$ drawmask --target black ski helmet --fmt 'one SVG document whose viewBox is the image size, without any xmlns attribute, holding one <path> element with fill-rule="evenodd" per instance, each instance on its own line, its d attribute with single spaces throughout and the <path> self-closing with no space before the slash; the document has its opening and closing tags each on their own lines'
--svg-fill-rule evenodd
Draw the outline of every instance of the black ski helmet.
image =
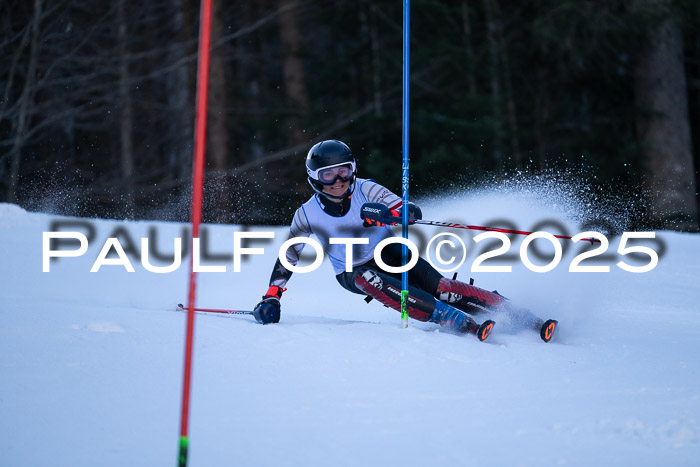
<svg viewBox="0 0 700 467">
<path fill-rule="evenodd" d="M 354 183 L 356 176 L 356 161 L 349 147 L 343 142 L 336 140 L 325 140 L 314 145 L 307 154 L 305 163 L 309 182 L 313 189 L 318 193 L 328 197 L 339 199 L 344 198 L 354 190 Z M 348 164 L 352 166 L 352 174 L 351 183 L 353 186 L 349 193 L 340 197 L 323 192 L 323 184 L 319 179 L 318 174 L 321 169 Z"/>
</svg>

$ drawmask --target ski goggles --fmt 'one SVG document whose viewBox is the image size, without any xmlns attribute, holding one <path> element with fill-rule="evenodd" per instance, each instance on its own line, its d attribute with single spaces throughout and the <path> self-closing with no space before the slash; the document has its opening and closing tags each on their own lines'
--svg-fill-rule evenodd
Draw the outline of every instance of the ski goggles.
<svg viewBox="0 0 700 467">
<path fill-rule="evenodd" d="M 315 171 L 309 171 L 309 175 L 323 185 L 333 185 L 338 180 L 345 182 L 352 180 L 355 172 L 355 164 L 351 162 L 345 162 L 337 165 L 322 168 Z"/>
</svg>

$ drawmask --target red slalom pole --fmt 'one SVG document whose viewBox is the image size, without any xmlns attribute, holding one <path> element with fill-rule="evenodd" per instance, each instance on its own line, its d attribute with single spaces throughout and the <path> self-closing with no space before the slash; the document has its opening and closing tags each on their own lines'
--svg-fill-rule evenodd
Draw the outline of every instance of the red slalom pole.
<svg viewBox="0 0 700 467">
<path fill-rule="evenodd" d="M 200 30 L 195 125 L 195 149 L 193 165 L 192 206 L 191 217 L 192 229 L 191 246 L 194 242 L 194 238 L 198 238 L 202 214 L 203 183 L 205 166 L 208 89 L 210 61 L 212 0 L 202 0 L 200 11 Z M 194 269 L 194 255 L 191 256 L 190 267 L 187 320 L 186 329 L 184 366 L 178 463 L 179 467 L 186 467 L 188 454 L 188 429 L 194 331 L 196 288 L 197 275 Z"/>
</svg>

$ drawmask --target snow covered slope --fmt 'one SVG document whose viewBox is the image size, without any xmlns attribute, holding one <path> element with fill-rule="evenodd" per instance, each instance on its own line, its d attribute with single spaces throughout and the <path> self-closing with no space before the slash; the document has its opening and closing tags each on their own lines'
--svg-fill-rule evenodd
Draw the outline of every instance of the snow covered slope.
<svg viewBox="0 0 700 467">
<path fill-rule="evenodd" d="M 498 291 L 542 316 L 560 319 L 559 335 L 547 345 L 533 332 L 510 332 L 506 323 L 499 323 L 487 341 L 439 332 L 434 324 L 413 322 L 410 328 L 401 330 L 399 314 L 374 302 L 369 304 L 338 287 L 327 261 L 314 273 L 293 275 L 283 301 L 281 323 L 262 327 L 249 316 L 197 315 L 190 431 L 190 466 L 287 466 L 628 465 L 632 466 L 699 465 L 700 449 L 700 236 L 658 231 L 659 265 L 649 273 L 633 274 L 617 268 L 619 238 L 611 239 L 608 256 L 598 263 L 610 265 L 610 273 L 570 273 L 567 268 L 577 251 L 568 247 L 559 267 L 543 275 L 526 269 L 517 255 L 521 239 L 514 239 L 507 261 L 484 263 L 513 265 L 511 273 L 469 273 L 477 251 L 472 232 L 457 232 L 470 250 L 459 277 L 475 277 L 477 285 Z M 173 253 L 173 238 L 182 236 L 182 224 L 73 219 L 28 213 L 12 205 L 0 204 L 0 299 L 0 438 L 3 442 L 2 466 L 175 466 L 177 452 L 185 318 L 174 306 L 185 301 L 188 257 L 177 271 L 161 275 L 144 270 L 137 255 L 141 237 L 149 237 L 162 255 Z M 581 212 L 555 200 L 534 194 L 476 192 L 422 205 L 425 218 L 483 224 L 506 219 L 526 231 L 545 221 L 560 222 L 570 236 L 578 232 Z M 209 255 L 221 256 L 206 264 L 227 266 L 227 272 L 200 274 L 198 306 L 252 308 L 263 292 L 286 228 L 255 228 L 276 233 L 274 241 L 249 245 L 265 247 L 265 255 L 250 256 L 239 273 L 232 272 L 233 231 L 242 230 L 233 226 L 207 226 Z M 84 231 L 91 240 L 85 256 L 52 260 L 49 272 L 42 272 L 42 231 Z M 96 273 L 89 272 L 107 238 L 117 235 L 136 271 L 130 274 L 121 266 L 104 266 Z M 427 238 L 438 232 L 425 230 L 416 233 Z M 544 252 L 547 240 L 536 240 Z"/>
</svg>

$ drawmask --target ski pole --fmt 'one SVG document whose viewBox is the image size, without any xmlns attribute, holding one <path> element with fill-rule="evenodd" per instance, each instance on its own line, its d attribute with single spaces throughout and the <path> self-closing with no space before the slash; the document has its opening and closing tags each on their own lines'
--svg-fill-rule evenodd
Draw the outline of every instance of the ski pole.
<svg viewBox="0 0 700 467">
<path fill-rule="evenodd" d="M 194 307 L 196 308 L 192 308 L 193 311 L 198 312 L 223 313 L 221 314 L 237 314 L 252 315 L 253 311 L 242 310 L 222 309 L 198 308 Z M 179 311 L 185 311 L 189 310 L 189 307 L 186 307 L 182 304 L 178 304 L 177 307 Z"/>
<path fill-rule="evenodd" d="M 403 214 L 401 222 L 402 226 L 402 237 L 408 241 L 408 234 L 409 218 L 408 214 L 409 196 L 409 111 L 410 103 L 409 98 L 410 68 L 409 64 L 410 60 L 410 0 L 404 0 L 403 15 L 403 77 L 402 142 L 402 198 Z M 408 328 L 408 303 L 409 289 L 408 271 L 404 270 L 401 274 L 401 318 L 402 328 Z M 402 244 L 402 265 L 408 264 L 408 250 L 407 245 Z"/>
<path fill-rule="evenodd" d="M 361 213 L 361 217 L 364 221 L 367 219 L 384 224 L 391 225 L 400 224 L 401 218 L 392 215 L 388 207 L 380 203 L 366 203 L 362 206 Z M 409 220 L 409 224 L 429 225 L 443 227 L 484 231 L 498 232 L 510 234 L 529 235 L 535 232 L 532 232 L 498 228 L 439 221 L 435 221 L 415 219 L 416 220 Z M 572 236 L 552 235 L 556 238 L 572 240 Z M 587 238 L 583 240 L 593 243 L 600 243 L 600 240 L 592 238 Z"/>
</svg>

